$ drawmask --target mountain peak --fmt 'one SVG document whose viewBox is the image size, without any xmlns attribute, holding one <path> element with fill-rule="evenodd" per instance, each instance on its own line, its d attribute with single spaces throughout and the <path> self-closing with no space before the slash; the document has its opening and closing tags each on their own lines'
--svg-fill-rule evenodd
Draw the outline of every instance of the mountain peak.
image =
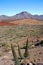
<svg viewBox="0 0 43 65">
<path fill-rule="evenodd" d="M 30 14 L 28 12 L 24 11 L 22 12 L 20 13 L 22 14 Z"/>
<path fill-rule="evenodd" d="M 25 11 L 22 12 L 17 14 L 18 16 L 18 14 L 23 15 L 31 15 L 31 14 Z"/>
</svg>

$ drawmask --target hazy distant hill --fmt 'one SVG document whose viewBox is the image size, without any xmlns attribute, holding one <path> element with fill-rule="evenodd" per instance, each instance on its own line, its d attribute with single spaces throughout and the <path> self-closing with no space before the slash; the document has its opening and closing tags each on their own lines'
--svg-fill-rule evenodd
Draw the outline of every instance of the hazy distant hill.
<svg viewBox="0 0 43 65">
<path fill-rule="evenodd" d="M 7 20 L 11 17 L 9 17 L 5 15 L 1 15 L 0 17 L 0 21 L 3 20 Z"/>
<path fill-rule="evenodd" d="M 3 15 L 0 16 L 0 21 L 5 20 L 13 20 L 22 19 L 26 19 L 30 18 L 34 19 L 43 20 L 43 15 L 33 15 L 25 11 L 20 13 L 19 13 L 13 16 L 9 16 Z"/>
</svg>

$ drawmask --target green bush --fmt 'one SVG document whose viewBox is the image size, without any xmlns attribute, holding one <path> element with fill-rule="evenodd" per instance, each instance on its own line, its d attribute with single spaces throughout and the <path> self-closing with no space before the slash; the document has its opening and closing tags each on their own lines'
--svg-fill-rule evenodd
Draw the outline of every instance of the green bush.
<svg viewBox="0 0 43 65">
<path fill-rule="evenodd" d="M 2 43 L 2 45 L 5 51 L 9 51 L 10 49 L 10 47 L 8 43 Z"/>
</svg>

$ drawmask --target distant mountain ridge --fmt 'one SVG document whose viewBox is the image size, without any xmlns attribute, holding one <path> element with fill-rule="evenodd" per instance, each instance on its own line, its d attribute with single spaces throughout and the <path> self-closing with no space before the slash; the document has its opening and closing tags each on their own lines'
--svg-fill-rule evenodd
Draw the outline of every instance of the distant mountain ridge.
<svg viewBox="0 0 43 65">
<path fill-rule="evenodd" d="M 0 16 L 0 21 L 5 20 L 15 20 L 22 19 L 26 19 L 31 18 L 29 19 L 33 18 L 31 19 L 43 20 L 43 15 L 33 15 L 25 11 L 20 13 L 19 13 L 13 16 L 9 16 L 3 15 Z"/>
</svg>

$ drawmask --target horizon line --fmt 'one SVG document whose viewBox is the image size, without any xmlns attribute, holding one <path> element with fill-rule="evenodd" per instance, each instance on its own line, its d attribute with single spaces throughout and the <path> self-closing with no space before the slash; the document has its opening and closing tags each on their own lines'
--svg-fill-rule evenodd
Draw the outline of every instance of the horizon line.
<svg viewBox="0 0 43 65">
<path fill-rule="evenodd" d="M 10 16 L 14 16 L 23 12 L 27 12 L 28 14 L 35 15 L 39 15 L 37 16 L 43 15 L 43 14 L 33 14 L 26 11 L 22 11 L 20 12 L 19 12 L 15 14 L 10 15 L 6 14 L 2 14 L 2 15 L 0 13 L 0 16 Z"/>
</svg>

